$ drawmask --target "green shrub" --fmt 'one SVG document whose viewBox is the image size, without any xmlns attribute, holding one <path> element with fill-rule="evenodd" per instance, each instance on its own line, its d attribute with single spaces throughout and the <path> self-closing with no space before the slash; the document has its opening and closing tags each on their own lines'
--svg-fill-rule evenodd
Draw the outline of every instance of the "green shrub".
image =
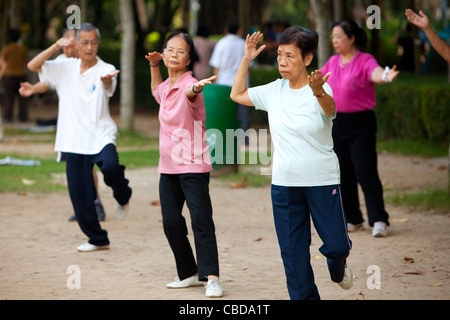
<svg viewBox="0 0 450 320">
<path fill-rule="evenodd" d="M 437 142 L 448 141 L 450 132 L 450 87 L 446 80 L 442 78 L 423 78 L 416 77 L 415 81 L 412 81 L 412 75 L 403 79 L 401 77 L 393 83 L 386 85 L 377 85 L 376 89 L 377 99 L 377 107 L 374 109 L 377 115 L 378 121 L 378 137 L 383 140 L 390 139 L 419 139 Z"/>
</svg>

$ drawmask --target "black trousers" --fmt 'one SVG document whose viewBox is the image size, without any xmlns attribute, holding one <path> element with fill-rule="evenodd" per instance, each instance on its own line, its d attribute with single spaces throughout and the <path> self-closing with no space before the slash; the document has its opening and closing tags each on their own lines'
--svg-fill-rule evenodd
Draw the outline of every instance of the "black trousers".
<svg viewBox="0 0 450 320">
<path fill-rule="evenodd" d="M 89 155 L 69 153 L 65 153 L 66 159 L 66 171 L 69 193 L 77 221 L 81 229 L 89 239 L 89 243 L 100 246 L 109 244 L 109 240 L 107 236 L 107 231 L 102 229 L 99 223 L 95 207 L 95 201 L 97 194 L 92 174 L 92 170 L 94 163 L 98 165 L 104 176 L 104 182 L 113 189 L 113 196 L 120 205 L 126 205 L 131 197 L 132 191 L 128 185 L 129 181 L 124 177 L 125 166 L 119 165 L 119 160 L 115 145 L 108 143 L 99 154 L 93 155 Z"/>
<path fill-rule="evenodd" d="M 21 97 L 18 92 L 20 88 L 20 83 L 26 81 L 26 76 L 25 75 L 21 76 L 4 76 L 2 80 L 3 81 L 4 91 L 3 105 L 2 118 L 7 121 L 13 121 L 14 102 L 16 95 L 19 99 L 19 120 L 22 122 L 26 122 L 28 119 L 28 109 L 27 102 L 28 98 Z"/>
<path fill-rule="evenodd" d="M 218 253 L 215 232 L 215 228 L 212 215 L 213 212 L 209 192 L 209 181 L 210 177 L 209 173 L 188 173 L 184 174 L 161 174 L 160 178 L 159 189 L 164 231 L 174 255 L 177 269 L 178 277 L 182 280 L 192 276 L 197 273 L 200 281 L 206 281 L 208 275 L 214 275 L 219 276 L 219 270 Z M 182 214 L 182 211 L 185 201 L 190 212 L 192 228 L 194 236 L 196 252 L 197 264 L 195 259 L 191 245 L 187 237 L 188 231 L 185 219 Z"/>
<path fill-rule="evenodd" d="M 332 131 L 334 143 L 334 149 L 339 159 L 341 174 L 341 191 L 343 199 L 343 206 L 349 223 L 358 224 L 364 221 L 360 207 L 358 192 L 358 183 L 360 184 L 364 194 L 367 211 L 369 225 L 373 226 L 374 222 L 381 221 L 388 223 L 389 216 L 385 209 L 382 185 L 378 173 L 377 164 L 376 141 L 377 123 L 374 111 L 366 111 L 355 113 L 339 113 L 334 121 Z"/>
</svg>

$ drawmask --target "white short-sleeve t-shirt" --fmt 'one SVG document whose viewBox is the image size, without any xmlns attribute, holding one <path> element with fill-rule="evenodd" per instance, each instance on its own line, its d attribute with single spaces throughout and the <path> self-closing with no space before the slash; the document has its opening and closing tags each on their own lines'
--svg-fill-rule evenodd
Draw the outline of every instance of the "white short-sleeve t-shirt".
<svg viewBox="0 0 450 320">
<path fill-rule="evenodd" d="M 109 99 L 115 91 L 117 81 L 114 77 L 110 90 L 104 90 L 101 77 L 112 73 L 116 70 L 113 65 L 105 63 L 99 57 L 96 65 L 81 74 L 81 59 L 68 58 L 49 61 L 45 62 L 39 75 L 41 81 L 54 87 L 58 93 L 59 105 L 55 146 L 55 151 L 83 154 L 98 154 L 107 144 L 115 143 L 117 127 L 109 112 Z"/>
<path fill-rule="evenodd" d="M 332 185 L 340 183 L 340 172 L 338 159 L 333 149 L 332 130 L 332 121 L 335 117 L 336 113 L 327 118 L 312 91 L 308 85 L 300 89 L 291 89 L 288 80 L 279 79 L 266 85 L 248 89 L 248 96 L 256 108 L 268 112 L 269 125 L 274 148 L 272 168 L 272 184 L 283 186 L 295 186 L 299 187 Z M 326 92 L 332 96 L 332 90 L 326 82 L 323 87 Z"/>
</svg>

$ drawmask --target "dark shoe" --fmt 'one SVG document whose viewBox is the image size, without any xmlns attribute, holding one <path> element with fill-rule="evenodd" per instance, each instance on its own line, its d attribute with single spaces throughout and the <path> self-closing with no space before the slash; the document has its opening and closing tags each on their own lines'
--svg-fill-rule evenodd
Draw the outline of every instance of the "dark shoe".
<svg viewBox="0 0 450 320">
<path fill-rule="evenodd" d="M 99 222 L 100 221 L 104 221 L 105 219 L 105 213 L 104 208 L 100 199 L 98 197 L 95 201 L 95 206 Z"/>
<path fill-rule="evenodd" d="M 72 216 L 67 220 L 70 221 L 76 221 L 76 218 L 74 214 L 73 216 Z"/>
</svg>

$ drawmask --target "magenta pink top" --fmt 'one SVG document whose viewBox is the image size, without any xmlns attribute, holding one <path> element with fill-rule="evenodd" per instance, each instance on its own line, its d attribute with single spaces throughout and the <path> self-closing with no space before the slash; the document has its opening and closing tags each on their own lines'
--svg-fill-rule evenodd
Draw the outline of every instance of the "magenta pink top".
<svg viewBox="0 0 450 320">
<path fill-rule="evenodd" d="M 376 68 L 380 67 L 375 58 L 370 54 L 358 51 L 351 61 L 345 64 L 342 63 L 340 55 L 335 55 L 331 57 L 322 69 L 323 75 L 331 71 L 331 75 L 327 81 L 333 91 L 333 97 L 336 103 L 337 112 L 348 113 L 358 112 L 372 110 L 376 104 L 375 85 L 371 80 L 372 74 Z"/>
<path fill-rule="evenodd" d="M 160 156 L 158 170 L 159 173 L 171 174 L 194 173 L 203 173 L 211 171 L 212 169 L 208 146 L 206 142 L 206 133 L 205 120 L 206 120 L 204 99 L 202 93 L 198 94 L 195 99 L 189 99 L 186 95 L 186 89 L 192 86 L 199 81 L 192 76 L 192 72 L 185 72 L 171 88 L 169 79 L 157 86 L 155 93 L 155 99 L 160 105 L 159 115 L 160 127 L 160 135 L 159 144 Z"/>
</svg>

